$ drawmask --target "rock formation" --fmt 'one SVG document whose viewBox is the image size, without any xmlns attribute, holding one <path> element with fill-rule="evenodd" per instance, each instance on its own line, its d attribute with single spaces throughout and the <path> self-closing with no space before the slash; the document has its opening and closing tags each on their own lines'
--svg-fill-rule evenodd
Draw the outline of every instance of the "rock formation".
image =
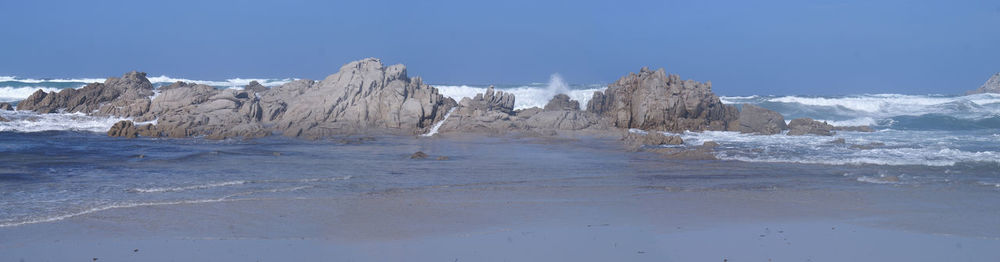
<svg viewBox="0 0 1000 262">
<path fill-rule="evenodd" d="M 966 95 L 970 95 L 984 93 L 1000 93 L 1000 73 L 996 73 L 985 82 L 982 86 L 977 89 L 966 92 Z"/>
<path fill-rule="evenodd" d="M 780 133 L 784 130 L 788 129 L 783 117 L 780 113 L 751 104 L 744 104 L 739 115 L 739 131 L 742 133 L 751 133 L 767 135 L 771 135 Z"/>
<path fill-rule="evenodd" d="M 679 137 L 665 136 L 658 131 L 740 130 L 746 132 L 772 134 L 784 129 L 783 118 L 775 112 L 749 105 L 741 112 L 733 106 L 725 105 L 711 91 L 711 84 L 680 80 L 676 75 L 667 75 L 663 69 L 652 71 L 646 68 L 621 78 L 602 92 L 596 92 L 584 111 L 580 109 L 580 103 L 563 94 L 556 95 L 542 108 L 514 110 L 515 96 L 491 87 L 472 98 L 463 98 L 460 103 L 445 97 L 418 77 L 410 78 L 404 65 L 384 66 L 379 59 L 368 58 L 346 64 L 337 72 L 321 81 L 297 80 L 270 89 L 255 81 L 240 90 L 215 88 L 211 86 L 180 82 L 154 89 L 144 73 L 130 72 L 119 78 L 109 78 L 103 83 L 93 83 L 79 89 L 66 89 L 59 92 L 36 92 L 20 103 L 18 109 L 43 113 L 62 112 L 80 112 L 91 115 L 119 117 L 129 119 L 115 124 L 108 132 L 108 136 L 131 137 L 203 137 L 213 139 L 261 137 L 276 134 L 294 137 L 310 138 L 367 133 L 419 134 L 440 123 L 439 133 L 469 133 L 539 135 L 554 135 L 566 132 L 587 132 L 591 134 L 616 135 L 624 129 L 636 128 L 660 135 L 628 136 L 625 141 L 635 144 L 656 145 L 681 143 Z M 831 129 L 806 121 L 801 133 L 815 133 Z M 449 120 L 442 121 L 449 111 Z"/>
<path fill-rule="evenodd" d="M 579 102 L 575 100 L 571 100 L 569 96 L 565 94 L 556 94 L 544 107 L 544 111 L 565 110 L 570 110 L 575 111 L 580 109 Z"/>
<path fill-rule="evenodd" d="M 13 106 L 9 103 L 3 102 L 4 103 L 0 103 L 0 110 L 6 111 L 10 111 L 14 110 Z"/>
<path fill-rule="evenodd" d="M 123 120 L 125 121 L 120 121 L 115 124 L 111 127 L 107 133 L 107 135 L 113 137 L 136 138 L 138 134 L 138 132 L 134 125 L 132 121 Z"/>
<path fill-rule="evenodd" d="M 370 129 L 383 129 L 412 134 L 421 132 L 443 116 L 455 103 L 439 94 L 437 90 L 423 83 L 420 78 L 409 79 L 403 65 L 384 66 L 379 59 L 370 58 L 349 63 L 323 81 L 297 80 L 272 89 L 253 82 L 242 90 L 220 89 L 204 85 L 179 82 L 155 90 L 143 73 L 131 72 L 120 78 L 110 78 L 103 83 L 92 83 L 80 89 L 64 89 L 57 93 L 38 91 L 19 104 L 19 109 L 42 113 L 65 112 L 81 112 L 93 115 L 122 117 L 156 124 L 132 126 L 139 135 L 156 137 L 161 136 L 178 137 L 201 136 L 214 139 L 234 137 L 259 137 L 278 132 L 288 136 L 313 138 L 339 134 L 354 134 Z M 489 97 L 491 103 L 505 106 L 512 112 L 513 96 Z M 108 135 L 122 136 L 121 130 Z"/>
<path fill-rule="evenodd" d="M 603 92 L 596 92 L 587 105 L 587 111 L 610 119 L 614 126 L 620 128 L 635 128 L 645 130 L 680 132 L 687 130 L 697 131 L 708 130 L 727 130 L 734 131 L 738 129 L 737 119 L 739 111 L 736 107 L 722 104 L 719 98 L 711 91 L 711 83 L 701 83 L 690 80 L 683 81 L 676 75 L 667 75 L 662 68 L 656 71 L 651 71 L 647 68 L 642 68 L 638 74 L 630 74 L 613 83 Z"/>
<path fill-rule="evenodd" d="M 794 119 L 788 123 L 789 132 L 786 134 L 793 136 L 804 135 L 811 134 L 813 135 L 830 136 L 834 135 L 832 131 L 834 127 L 830 125 L 825 122 L 821 122 L 814 120 L 810 118 L 798 118 Z"/>
<path fill-rule="evenodd" d="M 660 132 L 638 132 L 626 131 L 622 139 L 630 150 L 631 151 L 637 151 L 644 146 L 678 145 L 683 144 L 683 140 L 680 136 L 672 135 L 668 136 Z"/>
<path fill-rule="evenodd" d="M 91 83 L 80 89 L 66 88 L 57 93 L 53 92 L 46 93 L 40 89 L 18 104 L 18 109 L 35 111 L 41 113 L 53 113 L 61 110 L 68 113 L 80 112 L 95 115 L 129 117 L 139 116 L 145 113 L 149 109 L 150 101 L 150 96 L 154 95 L 152 84 L 145 78 L 146 74 L 134 71 L 124 75 L 120 78 L 109 78 L 103 83 Z"/>
<path fill-rule="evenodd" d="M 384 66 L 379 59 L 369 58 L 346 64 L 336 73 L 319 82 L 300 80 L 273 88 L 260 96 L 260 105 L 265 118 L 261 121 L 288 136 L 301 137 L 318 137 L 341 134 L 349 134 L 370 129 L 393 129 L 412 134 L 424 131 L 443 116 L 456 103 L 439 94 L 437 89 L 424 84 L 419 77 L 411 79 L 407 76 L 406 67 L 402 65 Z M 490 102 L 506 104 L 502 97 L 495 98 L 490 96 Z M 509 103 L 512 109 L 513 101 L 512 96 Z"/>
<path fill-rule="evenodd" d="M 248 85 L 244 87 L 244 90 L 248 91 L 252 91 L 256 93 L 260 93 L 268 90 L 268 88 L 262 85 L 257 81 L 251 81 Z"/>
<path fill-rule="evenodd" d="M 565 95 L 557 95 L 547 104 L 546 109 L 532 108 L 514 111 L 513 107 L 515 99 L 514 95 L 493 90 L 491 86 L 484 94 L 478 94 L 473 98 L 463 98 L 447 122 L 441 127 L 440 132 L 447 133 L 455 132 L 472 133 L 502 134 L 515 132 L 525 134 L 555 135 L 557 131 L 606 130 L 606 125 L 599 125 L 600 119 L 596 114 L 579 110 L 579 101 L 571 100 Z"/>
</svg>

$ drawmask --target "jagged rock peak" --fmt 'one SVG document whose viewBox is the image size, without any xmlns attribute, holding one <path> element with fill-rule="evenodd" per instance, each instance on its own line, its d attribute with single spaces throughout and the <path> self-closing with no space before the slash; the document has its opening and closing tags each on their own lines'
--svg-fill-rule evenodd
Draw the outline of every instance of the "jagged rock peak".
<svg viewBox="0 0 1000 262">
<path fill-rule="evenodd" d="M 978 94 L 983 93 L 1000 93 L 1000 71 L 989 78 L 982 86 L 977 89 L 973 90 L 967 92 L 966 95 Z"/>
<path fill-rule="evenodd" d="M 579 102 L 575 100 L 571 100 L 569 96 L 565 94 L 557 94 L 544 106 L 544 110 L 548 111 L 557 110 L 570 110 L 574 111 L 580 109 Z"/>
</svg>

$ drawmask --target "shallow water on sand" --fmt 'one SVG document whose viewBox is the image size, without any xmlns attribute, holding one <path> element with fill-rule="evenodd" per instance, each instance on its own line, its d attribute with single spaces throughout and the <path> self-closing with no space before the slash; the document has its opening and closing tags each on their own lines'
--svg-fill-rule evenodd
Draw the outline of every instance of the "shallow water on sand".
<svg viewBox="0 0 1000 262">
<path fill-rule="evenodd" d="M 654 154 L 624 152 L 619 141 L 604 138 L 550 139 L 464 136 L 460 137 L 349 137 L 307 141 L 276 137 L 267 139 L 214 141 L 199 139 L 118 139 L 92 133 L 60 132 L 6 133 L 0 137 L 0 208 L 0 228 L 52 222 L 102 211 L 153 206 L 194 204 L 251 200 L 303 200 L 429 189 L 526 185 L 559 188 L 622 188 L 636 194 L 652 191 L 695 192 L 723 192 L 740 191 L 759 192 L 809 190 L 828 191 L 889 192 L 915 190 L 932 192 L 943 201 L 953 198 L 962 201 L 940 212 L 978 213 L 982 204 L 996 204 L 998 198 L 966 199 L 966 194 L 1000 195 L 1000 187 L 982 181 L 995 181 L 996 170 L 978 165 L 959 165 L 940 167 L 905 165 L 828 165 L 726 161 L 685 161 L 664 159 Z M 891 208 L 921 206 L 923 199 L 894 198 L 881 203 Z M 426 159 L 409 159 L 416 150 L 431 155 Z M 983 220 L 969 225 L 989 225 L 989 221 Z M 986 230 L 984 235 L 1000 234 L 997 230 Z M 967 228 L 957 231 L 972 232 L 976 230 Z"/>
</svg>

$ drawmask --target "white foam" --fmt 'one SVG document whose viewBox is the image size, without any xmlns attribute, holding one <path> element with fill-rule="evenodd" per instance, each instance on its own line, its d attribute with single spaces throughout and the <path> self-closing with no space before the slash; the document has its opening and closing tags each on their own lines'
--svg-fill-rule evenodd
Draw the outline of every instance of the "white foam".
<svg viewBox="0 0 1000 262">
<path fill-rule="evenodd" d="M 159 202 L 119 203 L 95 207 L 81 211 L 67 214 L 44 217 L 29 219 L 21 221 L 15 221 L 0 223 L 0 228 L 17 226 L 40 223 L 53 222 L 87 214 L 103 211 L 122 208 L 129 208 L 149 206 L 175 205 L 184 204 L 197 204 L 230 201 L 251 200 L 249 199 L 229 199 L 225 196 L 224 198 L 214 199 L 190 200 Z"/>
<path fill-rule="evenodd" d="M 200 80 L 196 80 L 181 78 L 175 78 L 163 75 L 159 76 L 147 77 L 151 83 L 171 83 L 180 81 L 189 83 L 202 84 L 211 86 L 235 88 L 241 88 L 247 85 L 252 81 L 256 81 L 262 85 L 270 87 L 277 86 L 297 80 L 293 78 L 277 79 L 253 78 L 237 78 L 227 79 L 224 81 Z"/>
<path fill-rule="evenodd" d="M 920 115 L 932 113 L 949 113 L 941 110 L 948 110 L 947 105 L 953 105 L 973 107 L 979 107 L 989 104 L 1000 103 L 1000 94 L 981 94 L 966 96 L 915 95 L 889 94 L 874 94 L 872 95 L 865 95 L 838 97 L 814 97 L 786 96 L 767 99 L 768 102 L 787 103 L 795 103 L 808 106 L 817 106 L 838 107 L 874 116 L 885 117 L 907 115 Z M 974 109 L 988 110 L 984 113 L 999 113 L 987 108 L 966 108 L 966 110 Z"/>
<path fill-rule="evenodd" d="M 439 129 L 450 116 L 454 110 L 455 111 L 458 107 L 453 107 L 448 111 L 442 119 L 442 120 L 437 123 L 435 123 L 429 131 L 425 134 L 424 134 L 420 136 L 429 137 L 434 135 L 439 132 L 438 131 Z"/>
<path fill-rule="evenodd" d="M 177 81 L 223 87 L 242 87 L 247 85 L 253 81 L 258 81 L 261 85 L 270 87 L 277 86 L 296 80 L 293 78 L 275 79 L 259 78 L 233 78 L 222 81 L 204 80 L 197 80 L 182 78 L 175 78 L 163 75 L 146 78 L 153 83 L 172 83 Z M 94 83 L 96 82 L 103 83 L 107 78 L 84 78 L 62 79 L 24 79 L 11 76 L 0 76 L 0 82 L 43 83 Z"/>
<path fill-rule="evenodd" d="M 515 109 L 524 109 L 534 107 L 543 108 L 556 94 L 566 94 L 573 100 L 580 101 L 581 110 L 592 97 L 595 91 L 603 91 L 605 88 L 598 87 L 583 89 L 570 89 L 568 84 L 557 73 L 550 76 L 549 82 L 544 86 L 539 85 L 497 89 L 506 93 L 510 93 L 515 95 Z M 438 89 L 440 94 L 449 97 L 458 101 L 465 97 L 472 98 L 479 93 L 485 93 L 487 86 L 475 86 L 461 85 L 457 86 L 439 85 L 433 86 Z"/>
<path fill-rule="evenodd" d="M 137 188 L 129 189 L 128 192 L 147 193 L 177 192 L 182 191 L 205 189 L 228 186 L 241 185 L 248 183 L 248 181 L 242 180 L 235 181 L 229 181 L 187 186 L 175 187 L 165 187 L 143 188 Z"/>
<path fill-rule="evenodd" d="M 722 103 L 727 104 L 738 104 L 751 102 L 755 100 L 761 98 L 757 95 L 754 95 L 750 96 L 721 96 L 719 97 Z"/>
<path fill-rule="evenodd" d="M 34 83 L 43 83 L 47 82 L 52 83 L 88 83 L 103 82 L 107 79 L 103 78 L 85 78 L 63 79 L 34 79 L 28 78 L 24 79 L 13 76 L 0 76 L 0 82 L 11 82 Z"/>
<path fill-rule="evenodd" d="M 35 92 L 40 89 L 46 92 L 50 92 L 55 91 L 57 92 L 61 89 L 52 87 L 14 87 L 6 86 L 4 87 L 0 87 L 0 102 L 9 102 L 20 101 L 25 99 Z"/>
<path fill-rule="evenodd" d="M 242 185 L 247 184 L 270 183 L 306 183 L 330 181 L 347 180 L 352 178 L 352 176 L 344 176 L 340 177 L 310 178 L 292 180 L 239 180 L 216 182 L 183 186 L 167 187 L 136 188 L 128 189 L 127 192 L 142 193 L 153 193 L 176 192 L 216 188 Z"/>
<path fill-rule="evenodd" d="M 62 131 L 76 131 L 105 132 L 116 123 L 123 120 L 127 120 L 126 118 L 106 117 L 89 116 L 82 113 L 61 113 L 41 114 L 25 111 L 5 111 L 1 115 L 10 121 L 6 122 L 0 122 L 0 132 L 6 131 L 23 132 Z"/>
<path fill-rule="evenodd" d="M 901 182 L 887 179 L 886 177 L 876 177 L 862 176 L 855 179 L 859 182 L 878 184 L 898 184 Z"/>
<path fill-rule="evenodd" d="M 737 132 L 707 131 L 703 132 L 686 132 L 681 135 L 687 145 L 700 145 L 707 141 L 714 141 L 724 146 L 716 150 L 716 155 L 719 159 L 752 162 L 763 162 L 844 165 L 888 165 L 892 166 L 905 165 L 952 166 L 961 162 L 1000 162 L 1000 152 L 992 151 L 966 151 L 953 148 L 950 142 L 956 138 L 942 136 L 938 133 L 902 132 L 855 133 L 847 132 L 833 137 L 741 134 Z M 885 143 L 885 145 L 865 150 L 850 147 L 850 144 L 863 145 L 874 142 Z M 836 138 L 846 138 L 848 145 L 829 143 Z M 958 140 L 969 140 L 964 137 Z"/>
<path fill-rule="evenodd" d="M 987 182 L 983 181 L 978 181 L 977 184 L 985 186 L 993 187 L 998 188 L 1000 188 L 1000 183 Z"/>
<path fill-rule="evenodd" d="M 862 117 L 858 118 L 844 120 L 818 120 L 816 121 L 826 122 L 831 125 L 838 126 L 872 126 L 878 124 L 877 120 L 871 117 Z"/>
<path fill-rule="evenodd" d="M 648 133 L 648 131 L 643 130 L 635 128 L 631 128 L 627 130 L 630 133 L 634 133 L 638 134 L 647 135 Z"/>
</svg>

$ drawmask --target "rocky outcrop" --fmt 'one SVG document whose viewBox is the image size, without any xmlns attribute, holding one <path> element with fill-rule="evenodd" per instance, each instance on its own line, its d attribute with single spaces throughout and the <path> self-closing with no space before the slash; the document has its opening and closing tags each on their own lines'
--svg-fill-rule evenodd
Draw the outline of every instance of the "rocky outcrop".
<svg viewBox="0 0 1000 262">
<path fill-rule="evenodd" d="M 206 85 L 182 83 L 175 83 L 161 88 L 161 92 L 151 104 L 149 113 L 137 118 L 138 121 L 157 121 L 155 125 L 145 126 L 139 134 L 143 136 L 158 137 L 162 136 L 173 137 L 202 136 L 212 139 L 222 139 L 234 137 L 260 137 L 270 135 L 271 131 L 262 125 L 262 110 L 255 91 L 224 89 L 219 89 Z"/>
<path fill-rule="evenodd" d="M 139 116 L 146 113 L 149 108 L 150 102 L 149 97 L 154 94 L 152 85 L 146 77 L 145 73 L 133 71 L 124 75 L 120 78 L 109 78 L 103 83 L 91 83 L 80 89 L 66 88 L 57 93 L 53 92 L 46 93 L 40 89 L 18 104 L 18 109 L 34 111 L 41 113 L 51 113 L 60 111 L 69 112 L 81 112 L 94 115 L 128 117 Z"/>
<path fill-rule="evenodd" d="M 404 65 L 384 66 L 379 59 L 369 58 L 345 64 L 338 72 L 320 81 L 296 80 L 271 89 L 253 81 L 241 90 L 215 88 L 211 86 L 180 82 L 154 89 L 144 73 L 131 72 L 119 78 L 110 78 L 103 83 L 93 83 L 79 89 L 66 89 L 59 92 L 37 92 L 19 104 L 19 109 L 48 113 L 65 111 L 124 118 L 132 121 L 117 123 L 107 134 L 122 137 L 203 137 L 213 139 L 258 137 L 277 134 L 295 137 L 314 138 L 348 134 L 369 133 L 417 134 L 425 132 L 438 123 L 438 132 L 467 132 L 497 134 L 518 133 L 523 134 L 554 135 L 566 131 L 592 131 L 615 135 L 614 128 L 639 128 L 654 131 L 713 130 L 734 130 L 738 127 L 736 107 L 723 105 L 710 89 L 710 84 L 681 80 L 675 75 L 667 76 L 662 69 L 654 72 L 646 69 L 622 78 L 603 92 L 598 92 L 585 111 L 580 110 L 580 104 L 563 94 L 555 96 L 544 108 L 514 110 L 515 96 L 491 87 L 474 97 L 457 102 L 438 93 L 437 89 L 427 85 L 418 77 L 410 78 Z M 449 121 L 442 121 L 449 111 Z"/>
<path fill-rule="evenodd" d="M 370 129 L 391 129 L 413 134 L 423 132 L 455 105 L 454 101 L 439 94 L 436 89 L 427 85 L 418 77 L 412 79 L 407 76 L 406 67 L 402 65 L 384 66 L 379 59 L 369 58 L 346 64 L 336 73 L 319 82 L 299 80 L 271 89 L 260 96 L 260 102 L 262 121 L 287 136 L 300 137 L 320 137 L 341 134 L 357 133 Z M 490 102 L 503 99 L 489 97 Z M 511 95 L 510 107 L 512 110 L 513 100 Z"/>
<path fill-rule="evenodd" d="M 524 123 L 530 128 L 548 129 L 559 130 L 581 130 L 598 126 L 600 120 L 597 115 L 589 112 L 582 111 L 578 110 L 561 110 L 543 111 L 526 118 Z"/>
<path fill-rule="evenodd" d="M 578 111 L 580 108 L 579 102 L 575 100 L 571 100 L 569 96 L 565 94 L 556 94 L 544 107 L 544 111 L 550 111 L 565 110 Z"/>
<path fill-rule="evenodd" d="M 627 147 L 632 151 L 637 151 L 644 146 L 678 145 L 683 144 L 683 140 L 680 136 L 672 135 L 668 136 L 660 132 L 637 132 L 627 131 L 622 138 Z"/>
<path fill-rule="evenodd" d="M 966 92 L 966 95 L 969 95 L 985 93 L 1000 93 L 1000 73 L 996 73 L 987 80 L 982 86 L 977 89 Z"/>
<path fill-rule="evenodd" d="M 810 118 L 798 118 L 793 120 L 788 123 L 789 133 L 788 131 L 787 135 L 795 136 L 811 134 L 811 135 L 832 136 L 834 127 L 830 125 L 825 122 L 821 122 L 814 120 Z"/>
<path fill-rule="evenodd" d="M 3 102 L 4 103 L 0 103 L 0 110 L 6 111 L 10 111 L 14 110 L 13 106 L 9 103 Z"/>
<path fill-rule="evenodd" d="M 771 135 L 780 133 L 784 130 L 788 129 L 783 117 L 780 113 L 751 104 L 744 104 L 739 115 L 739 132 L 744 133 L 752 133 L 766 135 Z"/>
<path fill-rule="evenodd" d="M 645 130 L 680 132 L 687 130 L 697 131 L 706 130 L 738 130 L 738 108 L 723 104 L 711 90 L 710 82 L 702 83 L 691 80 L 682 81 L 678 75 L 667 75 L 662 68 L 655 72 L 643 67 L 638 74 L 629 74 L 612 84 L 603 92 L 596 92 L 588 103 L 587 111 L 609 119 L 614 126 L 620 128 L 635 128 Z"/>
<path fill-rule="evenodd" d="M 259 93 L 264 92 L 268 90 L 268 88 L 262 85 L 257 81 L 251 81 L 248 85 L 244 87 L 244 90 L 248 91 L 252 91 L 256 93 Z"/>
<path fill-rule="evenodd" d="M 457 103 L 438 94 L 436 89 L 423 83 L 420 78 L 409 78 L 403 65 L 384 66 L 379 59 L 369 58 L 347 64 L 338 72 L 321 81 L 297 80 L 275 88 L 267 88 L 254 81 L 242 90 L 220 89 L 205 85 L 178 82 L 155 90 L 143 73 L 131 72 L 120 78 L 110 78 L 103 83 L 92 83 L 80 89 L 64 89 L 57 93 L 38 91 L 19 104 L 19 109 L 36 111 L 42 113 L 63 112 L 81 112 L 93 115 L 122 117 L 155 124 L 136 126 L 132 124 L 119 123 L 108 134 L 113 136 L 186 137 L 195 136 L 217 139 L 236 137 L 259 137 L 279 133 L 288 136 L 314 138 L 339 134 L 359 133 L 371 129 L 381 129 L 410 134 L 422 132 Z M 512 112 L 514 96 L 489 93 L 483 99 L 485 104 Z"/>
<path fill-rule="evenodd" d="M 515 95 L 501 91 L 495 91 L 494 86 L 490 85 L 485 93 L 479 93 L 473 98 L 463 98 L 459 104 L 460 106 L 474 110 L 485 111 L 495 111 L 509 115 L 514 113 Z"/>
<path fill-rule="evenodd" d="M 456 132 L 469 133 L 504 134 L 511 133 L 553 135 L 560 131 L 575 131 L 591 129 L 606 129 L 606 125 L 601 125 L 601 119 L 596 114 L 579 110 L 579 103 L 570 99 L 565 95 L 557 95 L 547 104 L 546 109 L 536 108 L 523 109 L 514 111 L 513 106 L 515 99 L 514 95 L 494 90 L 491 85 L 484 94 L 478 94 L 473 98 L 463 98 L 448 120 L 439 130 L 443 133 L 452 133 Z"/>
<path fill-rule="evenodd" d="M 115 124 L 111 127 L 107 133 L 108 136 L 114 137 L 135 138 L 138 136 L 138 132 L 134 125 L 133 121 L 123 120 L 125 121 L 120 121 Z"/>
</svg>

